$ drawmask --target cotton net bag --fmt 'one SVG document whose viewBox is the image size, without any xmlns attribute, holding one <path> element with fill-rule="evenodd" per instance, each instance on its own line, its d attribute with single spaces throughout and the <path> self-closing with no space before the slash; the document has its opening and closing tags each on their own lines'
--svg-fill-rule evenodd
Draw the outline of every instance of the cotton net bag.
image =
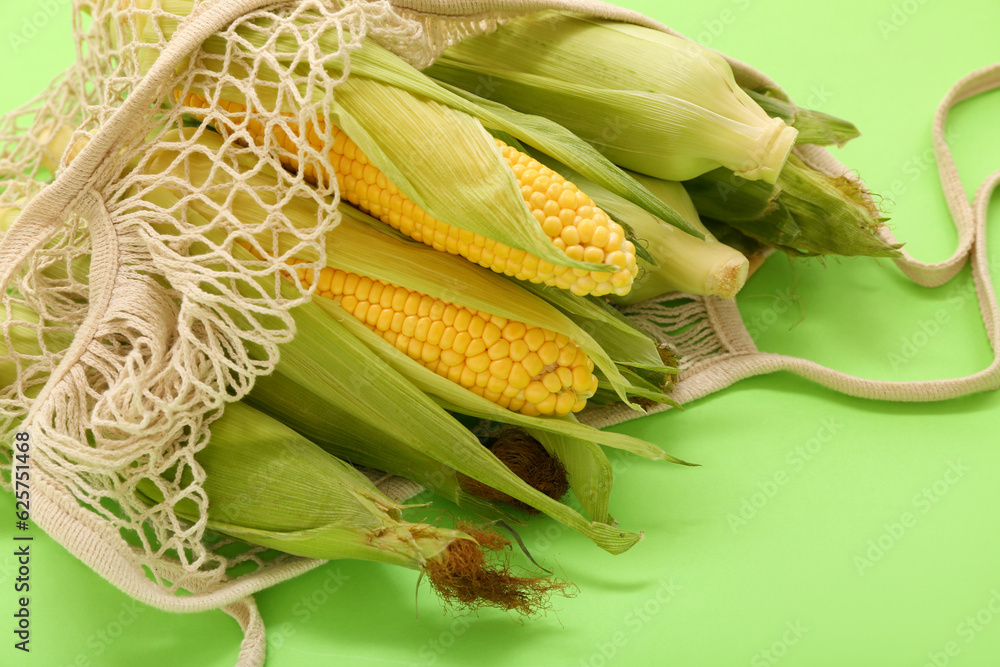
<svg viewBox="0 0 1000 667">
<path fill-rule="evenodd" d="M 179 612 L 222 608 L 238 620 L 245 632 L 239 663 L 257 666 L 264 660 L 265 634 L 252 593 L 318 566 L 322 561 L 294 557 L 262 558 L 263 549 L 238 549 L 205 533 L 205 518 L 193 525 L 182 521 L 172 509 L 181 498 L 195 502 L 204 518 L 208 505 L 195 455 L 208 442 L 209 426 L 228 402 L 242 398 L 278 361 L 278 346 L 295 335 L 290 310 L 311 296 L 308 284 L 282 293 L 281 260 L 248 264 L 233 257 L 234 244 L 264 235 L 282 236 L 295 239 L 290 256 L 312 247 L 316 259 L 300 269 L 326 265 L 325 234 L 338 224 L 336 181 L 324 192 L 305 182 L 303 175 L 282 169 L 282 159 L 322 169 L 333 137 L 322 151 L 308 146 L 288 124 L 315 122 L 328 108 L 350 68 L 351 56 L 367 35 L 420 69 L 463 37 L 494 29 L 504 18 L 546 9 L 567 9 L 673 32 L 642 15 L 598 2 L 520 1 L 200 0 L 189 18 L 171 15 L 174 0 L 73 0 L 78 60 L 33 102 L 0 121 L 0 208 L 21 211 L 0 242 L 0 283 L 3 295 L 2 362 L 16 369 L 16 380 L 0 394 L 0 436 L 8 443 L 19 430 L 31 433 L 32 519 L 53 538 L 128 595 L 158 608 Z M 857 379 L 805 360 L 757 351 L 733 301 L 674 293 L 625 310 L 637 325 L 682 354 L 682 372 L 675 396 L 681 403 L 698 398 L 754 375 L 785 369 L 847 394 L 877 399 L 929 402 L 998 387 L 1000 362 L 964 379 L 901 383 Z M 232 64 L 249 72 L 271 71 L 273 93 L 295 113 L 259 112 L 253 120 L 280 130 L 295 144 L 283 154 L 229 139 L 211 161 L 231 170 L 235 153 L 249 152 L 281 176 L 266 194 L 236 174 L 232 191 L 256 196 L 269 215 L 253 229 L 189 183 L 173 183 L 178 199 L 152 202 L 145 197 L 162 177 L 142 171 L 150 143 L 169 141 L 179 157 L 206 149 L 196 141 L 198 128 L 183 127 L 182 108 L 174 105 L 198 81 L 235 86 L 250 101 L 258 94 L 251 82 L 218 74 Z M 960 101 L 1000 85 L 1000 66 L 968 75 L 947 95 L 934 122 L 934 143 L 944 189 L 959 236 L 959 248 L 946 262 L 928 266 L 904 255 L 897 265 L 919 285 L 941 286 L 970 260 L 981 309 L 994 353 L 1000 338 L 1000 318 L 986 263 L 985 209 L 1000 172 L 983 183 L 971 205 L 963 192 L 942 131 L 949 109 Z M 314 197 L 321 214 L 312 228 L 296 228 L 282 218 L 280 201 L 291 196 Z M 798 147 L 801 158 L 830 175 L 855 178 L 821 147 Z M 599 427 L 636 417 L 631 409 L 592 408 L 581 418 Z M 152 507 L 136 500 L 136 485 L 143 479 L 155 479 L 165 499 Z M 778 86 L 748 65 L 729 60 L 741 85 Z M 420 487 L 393 479 L 380 481 L 384 491 L 399 499 L 412 496 Z M 218 212 L 207 224 L 187 219 L 188 204 L 196 201 Z M 171 37 L 141 31 L 161 17 L 181 22 Z M 11 343 L 17 337 L 37 340 L 38 354 L 20 355 Z M 201 45 L 214 34 L 242 48 L 205 51 Z M 316 46 L 323 34 L 336 35 L 337 53 L 322 56 Z M 11 451 L 0 447 L 4 485 L 9 488 Z M 160 476 L 167 469 L 178 472 L 172 482 Z"/>
</svg>

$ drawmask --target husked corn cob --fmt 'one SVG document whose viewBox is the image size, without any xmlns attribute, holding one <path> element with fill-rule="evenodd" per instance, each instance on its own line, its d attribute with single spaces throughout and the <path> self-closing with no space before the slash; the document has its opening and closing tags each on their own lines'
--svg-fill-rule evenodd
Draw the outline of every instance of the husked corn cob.
<svg viewBox="0 0 1000 667">
<path fill-rule="evenodd" d="M 529 415 L 564 415 L 582 410 L 587 400 L 597 390 L 598 380 L 593 374 L 594 364 L 585 352 L 565 335 L 462 306 L 409 289 L 326 266 L 319 274 L 316 295 L 337 300 L 340 306 L 401 351 L 438 374 L 503 407 Z M 309 284 L 316 278 L 314 270 L 302 271 L 301 278 Z"/>
<path fill-rule="evenodd" d="M 500 140 L 495 139 L 504 159 L 514 173 L 526 203 L 550 240 L 570 258 L 579 261 L 610 264 L 619 267 L 615 272 L 588 271 L 555 265 L 530 254 L 469 231 L 457 228 L 431 217 L 396 187 L 340 128 L 334 127 L 334 141 L 329 156 L 342 198 L 404 234 L 439 250 L 464 257 L 490 270 L 520 279 L 570 290 L 577 295 L 627 294 L 638 271 L 634 245 L 626 239 L 623 228 L 611 219 L 584 193 L 557 173 Z M 293 142 L 284 130 L 275 126 L 273 136 L 288 151 L 280 158 L 286 168 L 298 170 L 297 160 L 287 154 L 296 152 Z M 303 177 L 312 183 L 326 182 L 330 176 L 311 163 L 303 168 Z M 246 128 L 257 143 L 264 143 L 265 129 L 259 121 L 250 119 Z M 207 109 L 210 102 L 200 95 L 188 94 L 182 102 L 187 106 Z M 218 105 L 234 116 L 245 113 L 246 106 L 220 99 Z M 306 138 L 318 150 L 324 144 L 312 126 L 306 126 Z M 298 124 L 289 123 L 292 132 L 299 132 Z M 326 129 L 321 118 L 319 131 Z"/>
</svg>

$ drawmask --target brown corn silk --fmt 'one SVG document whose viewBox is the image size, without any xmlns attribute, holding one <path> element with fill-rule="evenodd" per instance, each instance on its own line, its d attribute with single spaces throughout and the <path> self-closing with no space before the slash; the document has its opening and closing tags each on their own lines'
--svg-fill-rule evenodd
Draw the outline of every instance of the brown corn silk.
<svg viewBox="0 0 1000 667">
<path fill-rule="evenodd" d="M 322 162 L 333 146 L 329 135 L 319 150 L 296 137 L 289 124 L 316 127 L 328 113 L 341 76 L 331 76 L 311 46 L 322 31 L 340 35 L 339 50 L 321 57 L 350 69 L 350 57 L 366 34 L 420 69 L 461 38 L 493 29 L 503 17 L 555 7 L 670 30 L 634 12 L 588 0 L 342 1 L 204 0 L 169 43 L 160 36 L 141 44 L 130 43 L 140 23 L 169 14 L 169 0 L 155 0 L 141 12 L 118 0 L 73 0 L 78 59 L 31 102 L 0 120 L 0 209 L 28 203 L 19 220 L 0 241 L 0 292 L 4 310 L 0 334 L 8 340 L 16 327 L 42 332 L 67 329 L 77 334 L 69 348 L 44 346 L 40 355 L 9 353 L 0 362 L 15 367 L 17 382 L 0 390 L 0 440 L 8 443 L 19 425 L 30 429 L 32 439 L 33 521 L 122 591 L 148 604 L 181 613 L 222 607 L 245 629 L 240 664 L 262 665 L 267 641 L 253 593 L 320 565 L 323 561 L 285 556 L 263 559 L 261 549 L 238 550 L 206 533 L 204 520 L 188 525 L 172 509 L 180 497 L 205 510 L 204 474 L 193 457 L 207 442 L 210 424 L 227 402 L 245 396 L 257 376 L 273 370 L 279 344 L 294 334 L 289 310 L 309 295 L 310 285 L 301 283 L 301 298 L 282 298 L 280 260 L 252 271 L 229 252 L 234 244 L 254 237 L 293 238 L 317 260 L 299 268 L 325 266 L 324 235 L 338 223 L 337 196 L 328 201 L 298 174 L 283 170 L 280 157 L 255 145 L 243 125 L 233 131 L 244 136 L 211 156 L 223 169 L 244 151 L 283 175 L 270 202 L 293 194 L 316 197 L 321 214 L 311 230 L 287 225 L 277 205 L 252 229 L 204 193 L 178 182 L 179 202 L 164 210 L 143 200 L 142 193 L 157 187 L 156 177 L 125 167 L 144 160 L 148 147 L 186 120 L 169 104 L 171 93 L 191 94 L 194 81 L 214 83 L 230 61 L 250 72 L 265 64 L 273 71 L 273 92 L 285 102 L 284 113 L 261 111 L 253 120 L 284 131 L 300 164 Z M 908 383 L 861 380 L 804 360 L 758 351 L 730 300 L 672 294 L 624 309 L 639 326 L 683 356 L 682 373 L 673 397 L 684 403 L 754 375 L 785 369 L 852 396 L 909 401 L 938 400 L 998 387 L 1000 361 L 967 378 Z M 950 280 L 971 256 L 982 312 L 994 350 L 1000 347 L 1000 318 L 988 272 L 984 240 L 986 205 L 1000 175 L 990 177 L 969 203 L 942 134 L 948 109 L 964 99 L 1000 85 L 1000 65 L 969 74 L 948 95 L 934 124 L 935 146 L 949 207 L 959 232 L 959 247 L 951 258 L 932 266 L 905 255 L 895 263 L 919 284 L 933 286 Z M 45 165 L 56 166 L 48 144 L 68 126 L 90 141 L 54 181 Z M 160 481 L 165 500 L 149 508 L 136 500 L 136 485 L 169 469 L 191 473 Z M 798 157 L 833 177 L 852 178 L 823 148 L 800 147 Z M 607 407 L 588 409 L 581 418 L 600 427 L 636 417 L 634 410 Z M 758 71 L 730 59 L 739 84 L 753 89 L 778 86 Z M 209 229 L 186 222 L 185 209 L 193 201 L 216 213 Z M 405 480 L 385 479 L 379 487 L 394 499 L 410 497 L 417 489 Z M 466 594 L 445 569 L 435 584 L 462 603 Z M 229 45 L 224 54 L 205 54 L 198 47 L 215 32 Z M 228 80 L 256 109 L 262 109 L 251 81 Z M 88 254 L 92 257 L 89 279 L 75 280 L 70 266 Z M 39 314 L 38 323 L 10 322 L 18 304 Z M 324 103 L 302 105 L 299 87 L 324 91 Z M 9 488 L 10 451 L 0 450 L 4 484 Z M 213 109 L 205 117 L 216 126 L 233 118 Z M 185 139 L 177 147 L 181 162 L 196 144 Z M 246 41 L 240 30 L 282 39 Z M 502 568 L 496 596 L 510 596 Z M 275 57 L 277 48 L 298 52 L 303 59 Z M 232 190 L 255 194 L 252 184 L 238 180 Z M 153 63 L 142 76 L 137 59 Z M 879 232 L 888 244 L 896 241 L 885 228 Z M 534 604 L 514 597 L 511 606 Z"/>
<path fill-rule="evenodd" d="M 467 523 L 459 523 L 458 528 L 476 540 L 456 540 L 449 545 L 442 559 L 433 559 L 424 567 L 434 589 L 447 604 L 462 610 L 475 610 L 483 606 L 494 606 L 527 615 L 535 614 L 548 608 L 552 594 L 566 591 L 568 584 L 560 581 L 514 574 L 509 563 L 509 542 L 494 529 L 476 527 Z"/>
<path fill-rule="evenodd" d="M 493 454 L 519 477 L 534 488 L 557 500 L 565 496 L 569 488 L 569 484 L 566 469 L 558 459 L 547 452 L 540 442 L 524 431 L 516 428 L 506 428 L 499 433 L 490 447 Z M 537 514 L 538 510 L 499 491 L 467 476 L 459 475 L 462 488 L 479 498 L 506 503 L 530 514 Z"/>
</svg>

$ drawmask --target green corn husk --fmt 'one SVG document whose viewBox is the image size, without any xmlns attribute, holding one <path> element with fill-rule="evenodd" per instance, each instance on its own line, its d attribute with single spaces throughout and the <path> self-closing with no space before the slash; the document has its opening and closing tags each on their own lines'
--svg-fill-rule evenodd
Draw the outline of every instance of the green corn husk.
<svg viewBox="0 0 1000 667">
<path fill-rule="evenodd" d="M 495 299 L 503 300 L 501 311 L 520 321 L 536 322 L 553 330 L 567 331 L 574 340 L 587 340 L 586 334 L 552 308 L 531 299 L 515 285 L 501 277 L 411 241 L 399 239 L 377 228 L 351 220 L 363 214 L 344 206 L 344 222 L 330 235 L 329 244 L 341 261 L 361 262 L 367 273 L 458 303 L 467 300 L 471 308 L 497 310 Z M 582 532 L 608 551 L 621 552 L 641 537 L 586 519 L 523 483 L 456 422 L 450 429 L 437 422 L 428 424 L 428 442 L 409 442 L 410 447 L 442 464 L 536 508 Z M 600 432 L 570 420 L 531 418 L 510 412 L 441 377 L 399 352 L 328 298 L 313 300 L 388 364 L 412 383 L 413 373 L 430 375 L 427 385 L 413 383 L 443 407 L 511 423 L 520 423 L 627 449 L 655 459 L 673 460 L 654 445 L 618 434 Z M 173 164 L 176 154 L 165 149 L 143 161 L 143 169 L 158 176 L 158 186 L 143 195 L 158 206 L 177 212 L 178 196 L 170 191 L 170 180 L 161 169 L 172 166 L 175 178 L 183 175 L 194 180 L 206 194 L 219 196 L 236 217 L 252 228 L 261 211 L 256 203 L 239 198 L 224 199 L 231 189 L 226 187 L 226 170 L 211 171 L 204 155 L 188 154 L 185 164 Z M 285 205 L 288 219 L 310 225 L 315 218 L 315 201 L 291 198 Z M 189 223 L 208 225 L 207 220 L 216 214 L 216 209 L 193 200 L 186 211 Z M 324 355 L 344 353 L 328 345 L 304 352 L 311 366 L 330 366 Z M 292 364 L 289 371 L 279 366 L 289 384 L 276 390 L 295 394 L 303 364 Z M 264 170 L 254 176 L 256 185 L 265 184 L 258 179 L 275 178 Z M 402 395 L 386 404 L 400 404 L 410 399 Z M 616 375 L 614 364 L 593 345 Z M 321 401 L 334 399 L 320 398 L 315 414 L 324 414 Z M 220 141 L 206 133 L 201 141 Z M 268 191 L 262 187 L 257 194 L 266 199 Z M 374 421 L 385 418 L 373 413 L 369 418 Z M 359 267 L 350 265 L 339 268 L 354 271 Z M 413 473 L 388 469 L 397 474 Z M 473 409 L 455 407 L 472 404 Z M 412 458 L 412 451 L 401 456 Z"/>
<path fill-rule="evenodd" d="M 208 528 L 239 539 L 300 556 L 319 558 L 359 558 L 418 568 L 461 534 L 456 531 L 442 530 L 430 540 L 414 540 L 414 532 L 399 520 L 403 507 L 382 494 L 359 471 L 327 453 L 285 425 L 240 401 L 226 405 L 223 415 L 212 424 L 209 443 L 195 458 L 205 471 L 203 487 L 211 502 Z M 183 519 L 194 522 L 199 518 L 197 504 L 186 497 L 172 505 Z M 163 502 L 163 493 L 152 478 L 139 484 L 139 490 L 155 502 Z M 185 469 L 180 485 L 190 484 L 194 476 Z"/>
<path fill-rule="evenodd" d="M 793 255 L 804 256 L 832 254 L 850 256 L 899 257 L 898 246 L 889 246 L 877 236 L 877 231 L 884 221 L 875 207 L 853 183 L 844 178 L 834 179 L 821 174 L 794 156 L 788 161 L 775 187 L 741 178 L 726 170 L 717 170 L 683 183 L 701 215 L 730 225 L 749 236 Z"/>
<path fill-rule="evenodd" d="M 797 130 L 796 144 L 833 145 L 841 147 L 851 140 L 860 136 L 859 130 L 850 122 L 825 113 L 797 106 L 777 91 L 767 88 L 757 90 L 743 89 L 770 116 L 780 118 Z"/>
<path fill-rule="evenodd" d="M 357 470 L 334 457 L 288 427 L 241 402 L 231 403 L 211 427 L 211 439 L 195 458 L 206 474 L 202 486 L 209 499 L 207 529 L 242 541 L 309 558 L 331 559 L 350 558 L 385 563 L 422 571 L 445 600 L 456 599 L 456 589 L 468 595 L 458 601 L 464 606 L 495 606 L 531 614 L 560 585 L 546 580 L 511 576 L 505 568 L 466 558 L 469 553 L 493 547 L 481 537 L 497 537 L 481 531 L 466 532 L 402 520 L 403 506 L 388 498 Z M 171 505 L 180 518 L 193 523 L 201 519 L 197 503 L 184 497 Z M 152 504 L 164 502 L 164 495 L 154 478 L 139 481 L 138 492 Z M 181 474 L 181 486 L 191 485 L 194 476 L 188 467 Z M 167 470 L 165 476 L 176 475 L 176 471 Z"/>
<path fill-rule="evenodd" d="M 586 513 L 595 521 L 611 524 L 615 522 L 609 512 L 609 498 L 613 483 L 613 472 L 611 464 L 603 450 L 591 441 L 529 428 L 529 433 L 540 442 L 547 451 L 564 465 L 570 487 Z"/>
<path fill-rule="evenodd" d="M 446 50 L 433 66 L 425 70 L 432 77 L 519 110 L 552 119 L 594 145 L 613 162 L 625 168 L 666 179 L 685 180 L 723 165 L 746 177 L 775 181 L 795 139 L 796 131 L 781 120 L 769 117 L 735 82 L 728 64 L 720 55 L 691 42 L 646 28 L 551 11 L 511 19 L 492 33 L 465 39 Z"/>
</svg>

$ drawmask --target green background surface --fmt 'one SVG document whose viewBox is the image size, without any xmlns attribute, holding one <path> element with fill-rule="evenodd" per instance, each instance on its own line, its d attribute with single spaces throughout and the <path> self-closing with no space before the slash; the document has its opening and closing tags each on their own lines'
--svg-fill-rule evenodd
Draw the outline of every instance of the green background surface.
<svg viewBox="0 0 1000 667">
<path fill-rule="evenodd" d="M 623 556 L 610 556 L 547 518 L 531 519 L 522 534 L 535 556 L 577 585 L 576 597 L 558 598 L 547 616 L 522 622 L 491 610 L 465 619 L 446 615 L 424 584 L 414 602 L 415 572 L 354 561 L 336 562 L 257 595 L 268 632 L 269 666 L 344 665 L 599 665 L 976 666 L 1000 664 L 1000 500 L 999 393 L 934 404 L 888 404 L 844 397 L 786 373 L 743 381 L 680 412 L 651 416 L 620 427 L 703 467 L 685 468 L 614 455 L 616 482 L 611 511 L 626 529 L 645 531 L 645 540 Z M 675 3 L 629 0 L 624 3 L 770 74 L 800 103 L 853 120 L 864 135 L 836 154 L 885 197 L 897 235 L 918 258 L 936 262 L 950 256 L 956 241 L 931 158 L 930 127 L 935 107 L 951 85 L 968 72 L 999 60 L 1000 5 L 981 1 L 853 0 L 833 3 L 739 0 Z M 738 303 L 761 349 L 806 357 L 847 372 L 883 379 L 912 380 L 964 375 L 987 367 L 991 358 L 966 268 L 951 284 L 930 291 L 910 284 L 891 263 L 864 259 L 796 262 L 775 255 L 748 283 Z M 13 651 L 13 498 L 0 493 L 0 663 L 7 665 L 232 665 L 242 636 L 236 623 L 220 611 L 178 616 L 136 604 L 34 528 L 31 654 Z M 0 112 L 25 103 L 72 60 L 70 0 L 3 4 L 0 14 Z M 952 144 L 963 180 L 969 192 L 1000 163 L 1000 94 L 962 104 L 951 116 Z M 941 310 L 947 321 L 928 337 L 918 334 Z M 993 277 L 1000 276 L 994 241 Z"/>
</svg>

